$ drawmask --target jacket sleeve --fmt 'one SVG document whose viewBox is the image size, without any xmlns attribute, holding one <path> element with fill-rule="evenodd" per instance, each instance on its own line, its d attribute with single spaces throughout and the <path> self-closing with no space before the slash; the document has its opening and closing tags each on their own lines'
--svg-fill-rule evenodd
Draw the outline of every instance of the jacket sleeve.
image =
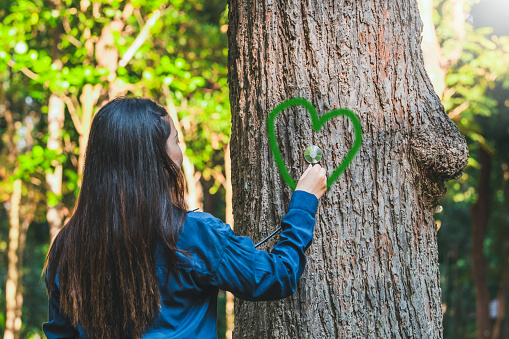
<svg viewBox="0 0 509 339">
<path fill-rule="evenodd" d="M 306 263 L 305 250 L 311 245 L 318 201 L 314 195 L 303 191 L 295 191 L 292 196 L 288 212 L 282 220 L 282 227 L 283 231 L 280 236 L 280 240 L 270 253 L 255 249 L 254 243 L 250 238 L 235 236 L 230 227 L 225 228 L 225 243 L 221 259 L 216 271 L 212 275 L 212 285 L 218 288 L 230 291 L 237 297 L 247 300 L 275 300 L 289 296 L 296 290 L 298 281 L 302 274 Z"/>
<path fill-rule="evenodd" d="M 78 332 L 72 325 L 62 311 L 59 304 L 59 289 L 54 288 L 49 299 L 49 304 L 48 321 L 43 324 L 43 330 L 48 339 L 78 338 Z"/>
</svg>

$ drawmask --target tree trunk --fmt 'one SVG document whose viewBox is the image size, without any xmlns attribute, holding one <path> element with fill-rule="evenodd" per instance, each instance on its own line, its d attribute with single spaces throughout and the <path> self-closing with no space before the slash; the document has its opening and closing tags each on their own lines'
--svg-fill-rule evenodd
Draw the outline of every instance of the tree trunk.
<svg viewBox="0 0 509 339">
<path fill-rule="evenodd" d="M 89 133 L 94 113 L 95 106 L 99 98 L 102 87 L 99 83 L 94 86 L 90 84 L 83 85 L 82 93 L 80 97 L 81 111 L 80 128 L 77 128 L 80 134 L 79 141 L 78 175 L 82 175 L 83 173 L 86 149 L 88 142 Z"/>
<path fill-rule="evenodd" d="M 64 101 L 55 94 L 52 94 L 49 99 L 48 120 L 48 136 L 47 149 L 54 150 L 60 153 L 62 150 L 62 132 L 64 121 Z M 51 241 L 53 240 L 62 226 L 63 220 L 63 205 L 59 203 L 55 206 L 48 206 L 47 214 L 47 220 L 49 225 Z M 46 179 L 49 189 L 49 191 L 58 196 L 62 195 L 62 182 L 63 166 L 59 162 L 54 165 L 54 172 L 46 174 Z"/>
<path fill-rule="evenodd" d="M 446 70 L 444 66 L 446 62 L 445 58 L 442 54 L 441 48 L 439 44 L 433 20 L 433 13 L 434 11 L 433 0 L 418 0 L 419 8 L 423 24 L 423 37 L 421 45 L 423 52 L 423 56 L 426 70 L 434 87 L 436 94 L 441 98 L 446 87 L 445 80 Z"/>
<path fill-rule="evenodd" d="M 17 317 L 17 302 L 21 280 L 21 272 L 18 266 L 18 262 L 20 258 L 18 249 L 19 245 L 20 233 L 19 210 L 21 198 L 21 189 L 22 191 L 21 179 L 16 179 L 13 184 L 13 189 L 10 200 L 10 206 L 9 217 L 10 221 L 9 236 L 8 261 L 8 271 L 6 285 L 6 325 L 3 339 L 15 339 L 19 338 L 19 332 L 21 328 L 21 317 Z"/>
<path fill-rule="evenodd" d="M 493 326 L 493 330 L 491 332 L 491 339 L 498 339 L 503 337 L 501 335 L 502 331 L 502 327 L 505 316 L 505 310 L 506 308 L 504 294 L 506 290 L 507 286 L 509 282 L 509 265 L 505 265 L 506 268 L 502 277 L 498 292 L 497 291 L 497 296 L 496 300 L 498 301 L 497 316 L 496 320 Z"/>
<path fill-rule="evenodd" d="M 20 226 L 19 240 L 18 245 L 17 256 L 18 260 L 17 264 L 18 278 L 18 286 L 16 290 L 16 297 L 15 320 L 15 324 L 21 325 L 22 321 L 23 291 L 22 285 L 23 267 L 23 255 L 26 242 L 26 238 L 28 229 L 34 217 L 34 212 L 36 208 L 35 204 L 32 204 L 25 207 L 21 214 L 23 215 L 23 220 Z M 18 335 L 21 327 L 20 325 L 18 329 L 17 327 Z"/>
<path fill-rule="evenodd" d="M 484 246 L 484 242 L 488 225 L 491 203 L 491 190 L 490 186 L 491 164 L 490 154 L 479 144 L 479 163 L 481 167 L 479 177 L 477 190 L 478 194 L 477 201 L 471 208 L 472 220 L 473 227 L 472 232 L 473 275 L 476 292 L 476 323 L 477 339 L 491 338 L 491 328 L 489 307 L 490 299 L 487 276 L 487 262 L 483 252 Z"/>
<path fill-rule="evenodd" d="M 23 230 L 20 227 L 20 208 L 22 189 L 22 184 L 21 179 L 16 179 L 12 185 L 12 191 L 9 202 L 9 239 L 7 261 L 8 259 L 7 269 L 6 290 L 5 288 L 6 306 L 4 339 L 15 339 L 19 338 L 19 332 L 21 328 L 21 321 L 20 308 L 18 304 L 19 300 L 21 280 L 22 267 L 20 263 L 20 238 Z M 1 164 L 12 170 L 16 162 L 16 158 L 18 154 L 14 140 L 16 132 L 14 117 L 11 110 L 5 109 L 5 117 L 7 125 L 7 141 L 9 153 L 7 158 L 8 160 L 7 164 Z M 4 102 L 6 101 L 4 92 L 0 89 L 0 94 Z"/>
<path fill-rule="evenodd" d="M 65 117 L 65 104 L 62 98 L 53 92 L 50 96 L 48 104 L 48 135 L 47 148 L 62 153 L 62 145 L 63 129 Z M 57 205 L 53 206 L 48 205 L 46 216 L 49 226 L 50 238 L 52 242 L 62 226 L 64 216 L 63 209 L 63 205 L 60 201 Z M 46 174 L 46 181 L 50 192 L 58 196 L 62 195 L 63 166 L 59 163 L 55 163 L 53 173 Z M 61 40 L 61 25 L 55 25 L 55 27 L 51 28 L 53 44 L 51 50 L 51 57 L 55 65 L 61 70 L 63 65 L 60 59 L 61 51 L 58 47 Z M 52 0 L 52 5 L 56 11 L 62 10 L 62 5 L 60 0 Z"/>
<path fill-rule="evenodd" d="M 447 92 L 446 97 L 452 95 L 447 89 L 445 82 L 446 71 L 448 67 L 452 67 L 458 61 L 462 54 L 464 41 L 466 37 L 465 18 L 466 16 L 463 10 L 464 4 L 464 0 L 448 0 L 442 6 L 441 20 L 449 20 L 453 22 L 454 38 L 455 42 L 454 47 L 447 55 L 443 53 L 441 46 L 439 44 L 433 20 L 434 11 L 433 0 L 418 0 L 419 8 L 423 22 L 423 36 L 421 44 L 423 52 L 423 56 L 426 70 L 430 78 L 436 92 L 439 98 L 444 98 L 444 92 Z M 460 115 L 469 106 L 469 102 L 464 102 L 449 112 L 450 119 L 459 119 Z"/>
<path fill-rule="evenodd" d="M 235 338 L 442 338 L 442 318 L 434 208 L 445 192 L 444 181 L 458 177 L 467 162 L 468 152 L 465 140 L 445 113 L 425 71 L 420 43 L 422 28 L 416 2 L 348 1 L 274 2 L 270 0 L 229 0 L 229 76 L 232 117 L 231 153 L 234 214 L 236 233 L 251 236 L 256 242 L 276 228 L 287 210 L 292 191 L 285 183 L 279 173 L 268 143 L 266 124 L 268 113 L 279 103 L 289 98 L 304 97 L 313 103 L 320 115 L 332 109 L 344 107 L 353 110 L 360 119 L 364 135 L 361 149 L 345 172 L 321 199 L 317 213 L 313 244 L 307 253 L 307 267 L 294 295 L 281 301 L 253 303 L 237 300 L 235 310 Z M 319 132 L 312 132 L 309 114 L 302 107 L 284 110 L 275 123 L 278 143 L 290 174 L 297 179 L 307 166 L 303 158 L 304 148 L 316 144 L 325 152 L 321 163 L 330 175 L 350 149 L 354 138 L 352 124 L 345 118 L 330 120 Z"/>
</svg>

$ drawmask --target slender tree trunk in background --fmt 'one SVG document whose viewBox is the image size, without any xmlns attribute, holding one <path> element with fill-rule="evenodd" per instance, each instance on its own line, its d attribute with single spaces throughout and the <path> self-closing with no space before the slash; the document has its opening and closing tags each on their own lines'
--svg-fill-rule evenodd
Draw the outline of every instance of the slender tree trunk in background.
<svg viewBox="0 0 509 339">
<path fill-rule="evenodd" d="M 64 101 L 55 94 L 52 94 L 49 99 L 48 112 L 48 132 L 49 136 L 47 144 L 47 148 L 62 153 L 62 131 L 64 123 Z M 55 206 L 48 206 L 47 214 L 46 214 L 49 225 L 51 242 L 53 240 L 62 226 L 64 216 L 61 202 Z M 63 165 L 58 163 L 54 165 L 54 172 L 46 174 L 46 181 L 49 187 L 49 191 L 58 196 L 62 194 L 62 183 Z"/>
<path fill-rule="evenodd" d="M 8 147 L 9 151 L 8 160 L 11 165 L 12 167 L 16 160 L 17 154 L 16 146 L 14 142 L 15 129 L 14 125 L 14 121 L 12 113 L 9 109 L 5 109 L 5 117 L 7 125 L 7 133 Z"/>
<path fill-rule="evenodd" d="M 62 98 L 53 92 L 49 98 L 48 107 L 48 135 L 47 148 L 62 153 L 62 140 L 63 134 L 62 130 L 64 125 L 65 113 L 65 104 Z M 56 206 L 49 206 L 46 215 L 49 226 L 50 238 L 52 242 L 62 226 L 64 217 L 63 212 L 63 204 L 59 202 Z M 62 194 L 63 166 L 57 162 L 54 166 L 54 172 L 46 174 L 46 181 L 49 187 L 49 191 L 58 196 Z M 62 67 L 62 63 L 60 59 L 61 52 L 58 46 L 61 40 L 61 24 L 51 28 L 52 36 L 51 57 L 54 64 L 58 65 L 60 71 Z M 53 8 L 58 11 L 62 9 L 61 0 L 52 0 Z"/>
<path fill-rule="evenodd" d="M 286 212 L 292 191 L 282 180 L 269 148 L 266 130 L 267 115 L 277 104 L 289 98 L 304 97 L 312 101 L 320 115 L 332 109 L 343 107 L 352 109 L 361 121 L 364 134 L 363 146 L 346 171 L 319 202 L 313 244 L 307 253 L 307 267 L 294 295 L 281 301 L 255 303 L 236 300 L 234 338 L 442 338 L 442 318 L 434 208 L 445 192 L 444 181 L 458 177 L 467 162 L 468 152 L 465 140 L 445 113 L 424 69 L 420 40 L 422 25 L 415 2 L 347 1 L 274 2 L 270 0 L 229 0 L 229 76 L 232 117 L 231 149 L 235 227 L 238 234 L 248 235 L 257 241 L 276 228 Z M 332 119 L 318 132 L 313 133 L 308 113 L 301 107 L 284 111 L 276 121 L 277 140 L 290 173 L 296 180 L 306 167 L 302 151 L 311 144 L 318 145 L 325 153 L 321 162 L 329 175 L 339 165 L 351 146 L 354 138 L 352 124 L 345 118 Z"/>
<path fill-rule="evenodd" d="M 478 193 L 477 202 L 471 207 L 472 221 L 472 244 L 473 266 L 473 276 L 476 293 L 476 323 L 477 339 L 491 338 L 491 328 L 489 307 L 490 299 L 487 281 L 487 262 L 483 251 L 485 238 L 489 219 L 491 204 L 491 190 L 490 186 L 491 166 L 490 154 L 481 146 L 479 146 L 479 163 L 481 167 L 479 175 L 477 191 Z"/>
<path fill-rule="evenodd" d="M 80 98 L 81 110 L 80 129 L 78 130 L 80 135 L 79 140 L 78 174 L 80 175 L 83 173 L 83 169 L 85 158 L 86 147 L 88 142 L 89 133 L 93 116 L 95 112 L 94 111 L 95 106 L 99 98 L 102 87 L 99 83 L 94 86 L 90 84 L 86 84 L 83 88 Z"/>
<path fill-rule="evenodd" d="M 464 0 L 448 0 L 442 6 L 442 17 L 454 22 L 453 27 L 455 35 L 455 43 L 454 47 L 447 55 L 443 54 L 442 48 L 440 47 L 434 24 L 433 17 L 434 11 L 433 0 L 418 0 L 419 8 L 423 22 L 423 38 L 421 43 L 426 71 L 427 71 L 431 81 L 438 96 L 442 98 L 445 92 L 447 96 L 453 95 L 447 91 L 445 81 L 446 69 L 454 65 L 460 59 L 463 49 L 463 43 L 466 37 L 465 20 L 465 14 L 463 10 Z M 451 119 L 458 119 L 461 113 L 469 106 L 469 102 L 465 102 L 448 112 Z"/>
<path fill-rule="evenodd" d="M 460 293 L 456 293 L 455 298 L 454 304 L 453 329 L 453 337 L 451 338 L 460 338 L 460 336 L 458 336 L 459 328 L 458 323 L 459 325 L 459 320 L 461 317 L 462 307 L 461 302 L 462 304 L 462 299 L 458 294 Z M 458 290 L 460 285 L 458 275 L 458 268 L 456 264 L 458 260 L 458 256 L 455 256 L 454 275 L 454 282 L 453 286 Z"/>
<path fill-rule="evenodd" d="M 433 13 L 434 11 L 433 0 L 418 0 L 419 8 L 423 24 L 423 37 L 421 45 L 422 47 L 424 61 L 426 70 L 434 87 L 436 93 L 441 98 L 446 87 L 445 82 L 445 78 L 446 70 L 444 66 L 444 59 L 441 48 L 439 44 L 433 20 Z"/>
<path fill-rule="evenodd" d="M 20 260 L 18 251 L 20 234 L 19 209 L 20 205 L 22 184 L 20 179 L 16 179 L 13 184 L 13 189 L 10 200 L 10 208 L 9 215 L 10 221 L 9 238 L 8 261 L 8 269 L 6 285 L 6 325 L 3 339 L 15 339 L 19 338 L 19 333 L 21 326 L 21 317 L 17 317 L 17 297 L 19 292 L 18 290 L 21 284 L 20 272 L 18 265 L 18 261 Z"/>
<path fill-rule="evenodd" d="M 108 79 L 110 100 L 120 92 L 115 82 L 117 69 L 119 62 L 119 53 L 114 43 L 114 34 L 122 31 L 125 25 L 125 20 L 132 14 L 133 8 L 132 4 L 127 3 L 122 13 L 122 16 L 113 20 L 103 28 L 101 35 L 95 45 L 95 55 L 98 66 L 104 67 L 109 70 Z M 79 99 L 81 108 L 81 115 L 77 128 L 80 134 L 79 143 L 78 174 L 81 175 L 83 172 L 86 148 L 88 140 L 91 123 L 95 112 L 95 107 L 101 94 L 103 88 L 101 84 L 92 85 L 90 84 L 85 84 L 82 89 L 82 93 Z M 93 57 L 94 53 L 90 53 L 94 46 L 88 43 L 89 56 Z M 86 8 L 90 3 L 87 5 L 82 5 L 82 10 L 86 10 Z"/>
<path fill-rule="evenodd" d="M 225 198 L 226 202 L 226 223 L 230 225 L 233 230 L 234 226 L 233 207 L 232 202 L 232 198 L 233 194 L 232 190 L 231 169 L 230 147 L 230 143 L 227 143 L 224 159 L 225 167 L 226 183 L 225 188 L 226 194 Z M 230 292 L 226 291 L 226 339 L 232 339 L 232 335 L 234 328 L 234 295 Z"/>
<path fill-rule="evenodd" d="M 507 309 L 509 293 L 509 258 L 506 257 L 505 268 L 497 294 L 498 306 L 497 318 L 492 330 L 492 339 L 506 338 L 501 335 L 506 335 L 507 338 L 509 323 L 509 314 L 507 314 Z M 502 206 L 508 206 L 509 189 L 509 166 L 506 162 L 501 165 L 503 173 L 502 194 L 503 197 Z M 503 208 L 500 219 L 506 221 L 502 227 L 508 228 L 509 224 L 509 211 Z M 504 236 L 506 243 L 509 242 L 509 234 L 505 233 Z"/>
<path fill-rule="evenodd" d="M 18 287 L 16 291 L 16 298 L 15 323 L 22 324 L 23 291 L 21 287 L 22 286 L 23 264 L 23 255 L 26 242 L 26 237 L 29 226 L 32 221 L 34 217 L 34 212 L 36 207 L 35 204 L 30 204 L 29 208 L 25 208 L 21 214 L 23 215 L 23 221 L 20 226 L 19 240 L 18 251 L 18 261 L 17 265 L 18 275 Z"/>
<path fill-rule="evenodd" d="M 461 44 L 465 39 L 466 37 L 465 22 L 467 18 L 466 14 L 464 11 L 464 0 L 450 0 L 452 10 L 451 11 L 451 18 L 453 22 L 451 26 L 454 30 L 458 43 L 454 52 L 450 59 L 452 62 L 456 62 L 460 58 L 463 51 Z"/>
<path fill-rule="evenodd" d="M 497 339 L 501 338 L 502 327 L 503 321 L 505 317 L 505 312 L 506 308 L 504 295 L 508 284 L 509 284 L 509 265 L 506 264 L 506 268 L 503 275 L 499 288 L 497 295 L 498 306 L 497 313 L 497 317 L 495 323 L 493 327 L 492 335 L 491 339 Z"/>
<path fill-rule="evenodd" d="M 21 203 L 22 191 L 23 188 L 21 179 L 16 179 L 13 184 L 13 188 L 10 200 L 10 206 L 9 217 L 10 221 L 9 236 L 8 265 L 8 271 L 6 285 L 6 328 L 4 334 L 4 338 L 19 338 L 22 322 L 23 291 L 22 286 L 23 262 L 23 256 L 28 228 L 35 215 L 36 205 L 33 191 L 28 190 L 28 193 L 23 193 L 32 203 L 23 207 Z M 12 113 L 9 109 L 5 113 L 8 130 L 8 143 L 10 152 L 8 158 L 13 167 L 15 166 L 18 153 L 14 140 L 15 130 L 15 125 Z M 31 149 L 33 142 L 32 131 L 34 127 L 32 123 L 25 123 L 26 130 L 25 133 L 26 149 Z"/>
<path fill-rule="evenodd" d="M 13 339 L 19 337 L 19 331 L 21 327 L 21 319 L 18 315 L 18 301 L 19 287 L 21 284 L 20 278 L 21 270 L 19 270 L 19 241 L 20 233 L 19 212 L 21 197 L 21 180 L 19 179 L 13 182 L 12 192 L 10 197 L 9 228 L 8 267 L 6 286 L 6 322 L 5 326 L 4 339 Z M 8 108 L 5 111 L 5 117 L 7 125 L 7 136 L 9 153 L 8 158 L 9 165 L 11 170 L 15 163 L 17 154 L 16 146 L 14 142 L 15 130 L 15 124 L 12 112 Z M 4 98 L 4 92 L 0 90 L 2 95 Z"/>
<path fill-rule="evenodd" d="M 481 170 L 479 175 L 478 200 L 471 210 L 473 222 L 473 249 L 474 284 L 476 289 L 476 306 L 477 338 L 491 338 L 491 324 L 489 314 L 489 307 L 490 299 L 487 281 L 487 263 L 483 253 L 485 235 L 487 231 L 491 196 L 489 181 L 490 172 L 491 168 L 489 154 L 479 145 L 480 151 L 481 165 Z M 426 68 L 433 82 L 435 89 L 440 95 L 445 89 L 445 66 L 451 66 L 459 60 L 463 51 L 462 44 L 466 37 L 464 5 L 464 0 L 448 0 L 444 6 L 450 6 L 447 10 L 456 36 L 456 46 L 447 56 L 443 55 L 437 39 L 432 17 L 433 11 L 433 0 L 419 0 L 420 8 L 424 23 L 424 30 L 422 46 Z M 453 119 L 459 119 L 462 113 L 469 105 L 468 101 L 461 104 L 449 112 L 449 116 Z M 460 310 L 454 309 L 455 317 Z M 499 338 L 494 332 L 493 338 Z"/>
</svg>

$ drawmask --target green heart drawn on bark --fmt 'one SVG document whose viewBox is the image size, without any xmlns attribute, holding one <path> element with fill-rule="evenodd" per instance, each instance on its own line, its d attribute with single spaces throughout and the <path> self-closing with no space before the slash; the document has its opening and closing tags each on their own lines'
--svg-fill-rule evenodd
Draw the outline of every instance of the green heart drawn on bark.
<svg viewBox="0 0 509 339">
<path fill-rule="evenodd" d="M 352 121 L 355 132 L 355 140 L 352 147 L 338 168 L 336 168 L 327 180 L 327 191 L 344 171 L 351 162 L 360 148 L 362 143 L 362 129 L 361 124 L 358 118 L 351 110 L 345 109 L 336 109 L 328 112 L 320 118 L 313 105 L 309 101 L 304 98 L 294 98 L 285 101 L 276 106 L 270 113 L 267 120 L 267 128 L 269 144 L 274 156 L 276 163 L 281 174 L 286 183 L 294 190 L 297 184 L 289 173 L 285 165 L 277 143 L 275 129 L 275 119 L 285 109 L 296 106 L 304 106 L 310 114 L 312 123 L 312 127 L 315 132 L 321 129 L 324 124 L 330 119 L 341 116 L 346 116 Z"/>
</svg>

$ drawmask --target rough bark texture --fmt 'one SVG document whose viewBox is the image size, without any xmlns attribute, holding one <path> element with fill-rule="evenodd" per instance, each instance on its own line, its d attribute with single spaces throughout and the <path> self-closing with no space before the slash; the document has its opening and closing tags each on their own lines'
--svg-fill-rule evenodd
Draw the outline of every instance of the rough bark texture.
<svg viewBox="0 0 509 339">
<path fill-rule="evenodd" d="M 234 338 L 442 338 L 442 321 L 436 235 L 433 208 L 444 195 L 444 181 L 458 177 L 467 162 L 468 154 L 465 140 L 445 113 L 425 71 L 420 47 L 422 27 L 416 1 L 301 1 L 292 3 L 268 0 L 229 0 L 229 73 L 232 126 L 231 148 L 234 210 L 236 233 L 250 236 L 256 241 L 275 229 L 286 212 L 292 192 L 281 177 L 269 148 L 266 130 L 266 117 L 277 104 L 289 98 L 304 97 L 310 100 L 321 114 L 335 108 L 344 107 L 352 109 L 361 121 L 364 133 L 363 146 L 349 167 L 320 201 L 313 244 L 309 250 L 307 267 L 294 295 L 281 301 L 252 303 L 238 300 L 236 304 Z M 339 165 L 353 143 L 353 125 L 343 117 L 330 120 L 319 132 L 313 133 L 309 116 L 301 107 L 284 111 L 275 122 L 279 145 L 290 173 L 297 179 L 306 166 L 303 156 L 304 149 L 311 144 L 319 145 L 325 153 L 321 162 L 329 174 Z"/>
</svg>

